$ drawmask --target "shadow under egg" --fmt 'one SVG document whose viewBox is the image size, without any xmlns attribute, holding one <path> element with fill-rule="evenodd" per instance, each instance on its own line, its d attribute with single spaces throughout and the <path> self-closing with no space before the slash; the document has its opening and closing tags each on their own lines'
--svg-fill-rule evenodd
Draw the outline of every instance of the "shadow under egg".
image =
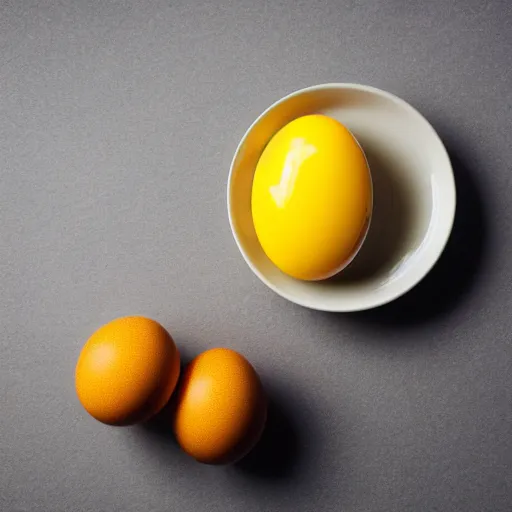
<svg viewBox="0 0 512 512">
<path fill-rule="evenodd" d="M 415 243 L 410 237 L 416 234 L 415 223 L 417 216 L 417 207 L 412 199 L 410 185 L 403 179 L 404 173 L 399 167 L 399 158 L 375 144 L 362 140 L 362 145 L 369 164 L 373 185 L 373 206 L 372 217 L 368 233 L 362 246 L 355 258 L 345 269 L 326 281 L 326 283 L 342 283 L 346 284 L 354 282 L 385 280 L 411 251 Z"/>
</svg>

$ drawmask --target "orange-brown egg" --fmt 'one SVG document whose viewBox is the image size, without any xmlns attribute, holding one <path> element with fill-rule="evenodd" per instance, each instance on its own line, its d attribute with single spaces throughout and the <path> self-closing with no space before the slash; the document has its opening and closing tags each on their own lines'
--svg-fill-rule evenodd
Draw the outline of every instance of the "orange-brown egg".
<svg viewBox="0 0 512 512">
<path fill-rule="evenodd" d="M 260 378 L 252 366 L 241 354 L 229 349 L 217 348 L 206 351 L 195 358 L 186 368 L 177 393 L 174 416 L 174 430 L 180 446 L 190 455 L 200 462 L 212 464 L 225 464 L 234 462 L 246 455 L 260 438 L 266 419 L 266 400 Z"/>
<path fill-rule="evenodd" d="M 146 420 L 161 410 L 168 401 L 176 385 L 180 370 L 180 360 L 178 351 L 170 334 L 156 321 L 142 317 L 124 317 L 112 321 L 95 332 L 86 343 L 82 350 L 77 363 L 75 377 L 76 390 L 79 400 L 87 411 L 97 420 L 110 425 L 127 425 Z"/>
</svg>

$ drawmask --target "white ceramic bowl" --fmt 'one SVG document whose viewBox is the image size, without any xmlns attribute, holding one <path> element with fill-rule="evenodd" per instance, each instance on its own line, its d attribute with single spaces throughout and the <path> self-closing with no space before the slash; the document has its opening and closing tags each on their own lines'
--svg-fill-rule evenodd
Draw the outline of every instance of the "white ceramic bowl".
<svg viewBox="0 0 512 512">
<path fill-rule="evenodd" d="M 372 87 L 354 84 L 324 84 L 297 91 L 276 102 L 260 115 L 243 136 L 232 161 L 228 182 L 228 211 L 231 228 L 238 247 L 252 271 L 270 288 L 283 297 L 295 303 L 314 309 L 337 312 L 364 310 L 388 303 L 407 292 L 427 274 L 442 253 L 451 231 L 455 214 L 456 194 L 451 164 L 446 149 L 434 129 L 420 113 L 403 100 L 389 93 Z M 299 281 L 284 274 L 267 258 L 256 236 L 251 215 L 251 193 L 253 177 L 258 160 L 266 144 L 279 129 L 295 118 L 312 113 L 321 113 L 337 119 L 348 127 L 362 146 L 369 163 L 373 181 L 374 199 L 372 222 L 365 243 L 351 264 L 334 278 L 315 282 Z"/>
</svg>

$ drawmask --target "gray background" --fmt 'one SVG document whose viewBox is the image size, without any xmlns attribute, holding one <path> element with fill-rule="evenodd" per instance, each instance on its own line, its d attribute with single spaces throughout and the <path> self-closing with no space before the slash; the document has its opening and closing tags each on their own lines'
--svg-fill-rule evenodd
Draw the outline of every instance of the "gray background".
<svg viewBox="0 0 512 512">
<path fill-rule="evenodd" d="M 512 503 L 512 348 L 510 344 L 512 264 L 512 144 L 512 9 L 508 0 L 320 1 L 91 1 L 10 1 L 0 5 L 0 510 L 5 511 L 355 511 L 509 511 Z M 268 104 L 296 88 L 329 81 L 361 82 L 393 91 L 420 109 L 439 131 L 453 159 L 460 201 L 453 236 L 440 263 L 417 289 L 391 306 L 365 314 L 333 315 L 304 310 L 274 295 L 251 274 L 233 242 L 227 221 L 225 189 L 230 159 L 245 129 Z M 212 346 L 230 346 L 244 353 L 260 372 L 272 399 L 270 426 L 260 446 L 245 463 L 229 468 L 204 467 L 183 455 L 160 425 L 119 429 L 99 425 L 80 408 L 74 393 L 74 367 L 81 345 L 100 324 L 124 314 L 144 314 L 159 320 L 171 331 L 187 359 Z"/>
</svg>

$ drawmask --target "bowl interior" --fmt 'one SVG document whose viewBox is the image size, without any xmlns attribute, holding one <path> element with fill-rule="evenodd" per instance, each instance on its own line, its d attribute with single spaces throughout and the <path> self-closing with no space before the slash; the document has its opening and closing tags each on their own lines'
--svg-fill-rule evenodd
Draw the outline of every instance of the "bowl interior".
<svg viewBox="0 0 512 512">
<path fill-rule="evenodd" d="M 413 108 L 394 96 L 374 88 L 356 85 L 334 84 L 306 89 L 290 95 L 271 107 L 258 118 L 243 138 L 233 160 L 228 187 L 228 205 L 231 224 L 237 244 L 250 267 L 270 288 L 289 300 L 308 307 L 329 311 L 350 311 L 366 309 L 386 303 L 403 294 L 418 282 L 430 270 L 442 251 L 451 231 L 455 209 L 455 189 L 450 161 L 442 143 L 430 124 Z M 257 162 L 266 144 L 277 131 L 294 118 L 311 113 L 321 113 L 336 118 L 350 129 L 361 145 L 369 162 L 374 188 L 374 203 L 372 221 L 365 243 L 352 263 L 334 278 L 318 282 L 298 281 L 280 272 L 265 255 L 256 236 L 251 215 L 251 187 Z"/>
</svg>

